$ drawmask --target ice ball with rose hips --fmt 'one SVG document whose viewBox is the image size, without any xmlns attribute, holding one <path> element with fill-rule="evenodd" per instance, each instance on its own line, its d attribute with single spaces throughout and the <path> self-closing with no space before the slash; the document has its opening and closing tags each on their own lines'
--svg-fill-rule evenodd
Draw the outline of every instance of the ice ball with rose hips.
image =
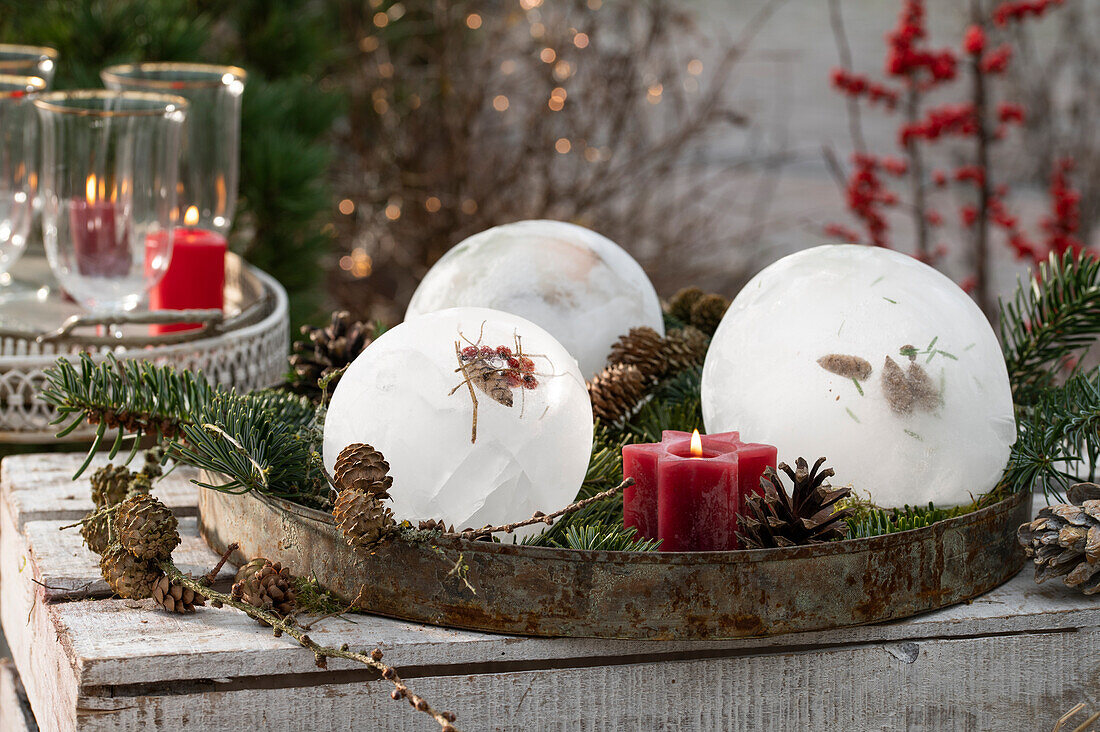
<svg viewBox="0 0 1100 732">
<path fill-rule="evenodd" d="M 519 315 L 538 325 L 555 337 L 577 360 L 586 379 L 603 369 L 614 341 L 634 327 L 648 326 L 664 334 L 662 313 L 657 293 L 642 268 L 628 253 L 611 240 L 586 228 L 562 221 L 530 220 L 494 227 L 465 239 L 440 259 L 429 271 L 415 292 L 406 313 L 406 318 L 450 307 L 465 306 L 487 307 Z"/>
<path fill-rule="evenodd" d="M 819 247 L 795 253 L 767 267 L 745 286 L 726 313 L 711 343 L 702 374 L 702 409 L 708 432 L 739 430 L 744 438 L 777 446 L 780 459 L 792 464 L 799 455 L 812 461 L 822 455 L 836 471 L 835 485 L 849 485 L 881 506 L 925 505 L 930 501 L 942 507 L 964 504 L 993 488 L 1001 476 L 1016 436 L 1011 390 L 1001 349 L 988 320 L 968 295 L 944 275 L 907 255 L 881 248 L 845 245 Z"/>
<path fill-rule="evenodd" d="M 503 524 L 528 518 L 536 511 L 551 512 L 567 506 L 577 495 L 588 466 L 593 434 L 591 408 L 585 382 L 574 359 L 557 340 L 540 327 L 515 315 L 485 308 L 463 307 L 439 311 L 406 321 L 383 334 L 358 356 L 341 378 L 329 405 L 324 428 L 324 463 L 331 473 L 340 450 L 352 443 L 367 443 L 380 450 L 391 466 L 393 511 L 399 520 L 440 519 L 458 529 Z"/>
</svg>

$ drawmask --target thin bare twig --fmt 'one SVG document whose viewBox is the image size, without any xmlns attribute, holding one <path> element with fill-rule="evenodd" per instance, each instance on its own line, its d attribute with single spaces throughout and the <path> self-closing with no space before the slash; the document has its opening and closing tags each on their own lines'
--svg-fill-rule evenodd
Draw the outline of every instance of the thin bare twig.
<svg viewBox="0 0 1100 732">
<path fill-rule="evenodd" d="M 521 527 L 541 523 L 552 525 L 557 518 L 577 511 L 591 504 L 615 495 L 635 483 L 633 478 L 627 478 L 615 487 L 569 505 L 564 508 L 549 514 L 537 512 L 530 518 L 518 522 L 494 527 L 490 526 L 479 529 L 468 529 L 458 532 L 444 532 L 443 536 L 474 540 L 499 532 L 510 533 Z"/>
<path fill-rule="evenodd" d="M 341 658 L 358 662 L 380 673 L 383 678 L 395 685 L 391 697 L 396 700 L 406 699 L 411 706 L 433 718 L 444 732 L 458 732 L 458 728 L 454 725 L 455 715 L 448 711 L 438 711 L 424 699 L 410 690 L 400 677 L 395 668 L 382 663 L 383 653 L 378 647 L 370 651 L 351 651 L 346 643 L 338 648 L 323 646 L 312 640 L 303 628 L 296 625 L 292 620 L 236 599 L 230 595 L 212 590 L 201 581 L 185 574 L 169 559 L 160 563 L 160 567 L 172 580 L 204 596 L 213 603 L 217 602 L 234 608 L 272 627 L 276 636 L 286 634 L 306 648 L 314 652 L 318 668 L 327 668 L 327 658 Z"/>
</svg>

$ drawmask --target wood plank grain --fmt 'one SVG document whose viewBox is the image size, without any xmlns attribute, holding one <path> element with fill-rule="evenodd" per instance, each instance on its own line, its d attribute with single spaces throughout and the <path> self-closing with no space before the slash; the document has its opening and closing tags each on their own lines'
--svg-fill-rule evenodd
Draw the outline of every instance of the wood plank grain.
<svg viewBox="0 0 1100 732">
<path fill-rule="evenodd" d="M 38 728 L 31 713 L 26 697 L 14 665 L 10 659 L 0 659 L 0 729 L 4 732 L 37 732 Z"/>
<path fill-rule="evenodd" d="M 412 679 L 413 688 L 436 704 L 456 712 L 462 730 L 539 731 L 686 730 L 893 730 L 961 732 L 990 729 L 1025 732 L 1051 729 L 1059 714 L 1081 700 L 1093 708 L 1100 706 L 1100 630 L 1082 632 L 1019 634 L 978 639 L 935 639 L 923 642 L 877 643 L 812 652 L 784 651 L 741 657 L 660 664 L 635 664 L 493 674 L 465 673 Z M 390 701 L 386 682 L 330 683 L 272 689 L 210 680 L 189 694 L 177 688 L 114 688 L 109 695 L 81 697 L 77 720 L 82 730 L 261 729 L 277 732 L 379 730 L 394 732 L 429 732 L 435 725 L 403 704 Z"/>
<path fill-rule="evenodd" d="M 51 602 L 67 599 L 91 597 L 106 597 L 114 594 L 102 579 L 99 568 L 99 557 L 85 546 L 77 528 L 62 529 L 68 521 L 46 521 L 32 521 L 25 524 L 23 530 L 29 551 L 38 570 L 38 579 L 43 582 L 46 600 Z M 185 517 L 178 520 L 182 542 L 173 553 L 174 562 L 184 571 L 198 577 L 209 571 L 219 558 L 198 535 L 196 517 Z M 228 586 L 237 570 L 228 563 L 218 575 L 219 586 Z"/>
<path fill-rule="evenodd" d="M 20 529 L 29 521 L 54 519 L 70 522 L 80 519 L 92 508 L 89 479 L 93 470 L 109 463 L 106 453 L 97 453 L 89 469 L 75 482 L 71 478 L 83 460 L 83 455 L 60 453 L 56 454 L 32 454 L 6 457 L 0 465 L 0 499 L 10 504 L 15 525 Z M 179 516 L 196 516 L 197 487 L 190 482 L 198 472 L 183 466 L 156 482 L 154 493 Z M 132 467 L 140 467 L 142 461 L 139 455 Z M 123 455 L 116 458 L 116 463 L 124 459 Z"/>
<path fill-rule="evenodd" d="M 56 612 L 64 603 L 52 604 L 47 602 L 33 558 L 21 533 L 16 529 L 14 516 L 8 501 L 0 501 L 0 618 L 35 717 L 42 728 L 48 730 L 66 730 L 75 728 L 79 691 L 78 675 L 69 637 L 65 628 L 58 620 Z"/>
</svg>

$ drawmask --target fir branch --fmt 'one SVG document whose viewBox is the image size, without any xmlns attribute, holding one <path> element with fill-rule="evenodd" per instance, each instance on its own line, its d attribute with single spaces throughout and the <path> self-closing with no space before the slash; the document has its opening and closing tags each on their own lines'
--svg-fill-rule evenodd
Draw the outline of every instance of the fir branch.
<svg viewBox="0 0 1100 732">
<path fill-rule="evenodd" d="M 391 697 L 396 700 L 406 699 L 412 707 L 432 717 L 440 725 L 442 732 L 458 732 L 458 728 L 454 726 L 455 716 L 452 712 L 436 710 L 424 699 L 410 690 L 392 666 L 382 663 L 383 653 L 378 647 L 371 651 L 353 651 L 345 644 L 338 648 L 323 646 L 312 640 L 305 630 L 291 620 L 236 599 L 230 595 L 213 590 L 201 580 L 197 580 L 184 573 L 169 559 L 160 563 L 160 568 L 174 581 L 205 597 L 214 604 L 230 606 L 272 627 L 276 636 L 286 634 L 315 654 L 317 666 L 322 669 L 327 668 L 327 658 L 341 658 L 358 662 L 380 673 L 383 678 L 395 685 Z"/>
<path fill-rule="evenodd" d="M 1019 283 L 1014 298 L 1010 301 L 1001 303 L 1000 318 L 1001 340 L 1015 400 L 1018 406 L 1030 405 L 1042 390 L 1053 385 L 1055 374 L 1066 365 L 1068 357 L 1082 355 L 1100 335 L 1100 261 L 1085 252 L 1076 255 L 1068 251 L 1060 257 L 1052 254 L 1046 263 L 1040 265 L 1037 274 L 1026 283 Z"/>
<path fill-rule="evenodd" d="M 88 354 L 81 353 L 78 365 L 66 359 L 58 359 L 45 373 L 46 383 L 39 396 L 59 413 L 53 424 L 67 423 L 58 433 L 59 438 L 69 434 L 85 422 L 99 426 L 87 459 L 74 476 L 79 477 L 85 470 L 107 429 L 120 429 L 108 456 L 113 460 L 121 447 L 124 431 L 133 435 L 133 446 L 126 463 L 132 459 L 143 436 L 173 439 L 179 435 L 182 426 L 190 421 L 192 413 L 206 403 L 216 391 L 201 375 L 189 371 L 177 372 L 169 366 L 158 367 L 148 362 L 134 360 L 120 361 L 112 354 L 97 365 Z"/>
<path fill-rule="evenodd" d="M 1001 483 L 1007 489 L 1013 491 L 1030 490 L 1036 485 L 1042 488 L 1047 497 L 1062 500 L 1063 491 L 1074 483 L 1095 481 L 1100 452 L 1100 367 L 1089 372 L 1073 374 L 1063 385 L 1038 392 L 1030 406 L 1019 413 L 1017 442 L 1013 448 L 1009 463 Z"/>
<path fill-rule="evenodd" d="M 560 546 L 570 549 L 578 550 L 625 551 L 657 551 L 662 540 L 636 537 L 637 530 L 633 527 L 626 528 L 621 525 L 612 525 L 588 524 L 586 525 L 572 525 L 567 528 Z"/>
<path fill-rule="evenodd" d="M 926 527 L 936 522 L 962 515 L 976 509 L 975 504 L 948 509 L 939 509 L 930 502 L 927 507 L 911 507 L 907 505 L 899 509 L 881 509 L 875 508 L 848 519 L 848 539 L 864 538 Z"/>
</svg>

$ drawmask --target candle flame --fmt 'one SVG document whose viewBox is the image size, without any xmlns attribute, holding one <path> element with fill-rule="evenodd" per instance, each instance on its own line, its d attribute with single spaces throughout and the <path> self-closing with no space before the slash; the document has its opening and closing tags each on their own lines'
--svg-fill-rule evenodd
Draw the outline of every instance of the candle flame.
<svg viewBox="0 0 1100 732">
<path fill-rule="evenodd" d="M 95 203 L 97 190 L 97 182 L 96 175 L 93 173 L 87 177 L 86 184 L 86 199 L 88 204 L 91 205 Z"/>
<path fill-rule="evenodd" d="M 690 446 L 691 455 L 694 457 L 702 457 L 703 453 L 701 439 L 699 431 L 695 429 L 692 434 Z"/>
<path fill-rule="evenodd" d="M 188 226 L 193 226 L 197 224 L 199 219 L 199 213 L 197 207 L 192 205 L 187 208 L 184 217 L 184 223 Z"/>
</svg>

